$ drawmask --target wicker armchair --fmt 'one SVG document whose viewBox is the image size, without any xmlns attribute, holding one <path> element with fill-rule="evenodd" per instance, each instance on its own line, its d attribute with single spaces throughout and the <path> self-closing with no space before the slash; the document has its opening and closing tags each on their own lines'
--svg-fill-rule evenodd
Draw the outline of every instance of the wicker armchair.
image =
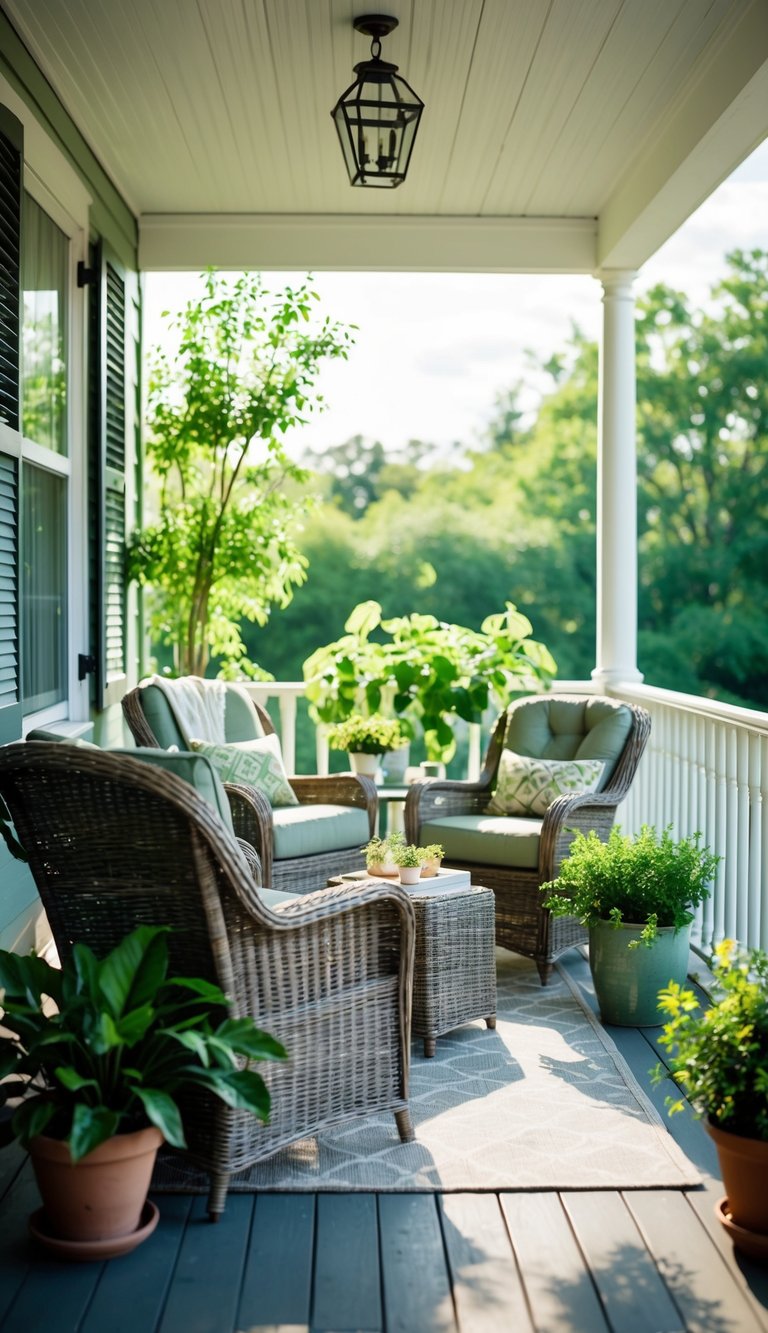
<svg viewBox="0 0 768 1333">
<path fill-rule="evenodd" d="M 450 864 L 470 871 L 474 882 L 494 889 L 496 901 L 496 944 L 535 959 L 543 985 L 549 980 L 554 960 L 567 949 L 587 941 L 587 929 L 572 917 L 553 918 L 541 905 L 540 885 L 555 878 L 576 831 L 588 832 L 593 829 L 605 841 L 614 822 L 616 809 L 629 790 L 650 732 L 650 718 L 644 708 L 623 704 L 631 718 L 628 734 L 614 760 L 606 785 L 595 793 L 560 795 L 552 802 L 541 820 L 513 820 L 539 842 L 534 865 L 494 864 L 484 861 L 480 851 L 465 860 L 448 852 Z M 615 708 L 616 701 L 593 696 L 546 695 L 534 700 L 520 700 L 500 716 L 493 733 L 478 782 L 430 780 L 413 784 L 405 804 L 405 831 L 409 843 L 444 841 L 456 836 L 455 818 L 466 816 L 484 817 L 464 822 L 478 825 L 473 847 L 482 841 L 483 827 L 491 829 L 500 817 L 487 814 L 512 710 L 523 705 L 577 704 L 582 708 L 605 703 Z M 561 753 L 555 757 L 574 757 Z"/>
<path fill-rule="evenodd" d="M 363 868 L 361 847 L 375 834 L 378 800 L 374 780 L 349 773 L 326 776 L 290 776 L 290 785 L 307 815 L 306 825 L 312 824 L 312 807 L 323 807 L 324 812 L 357 810 L 361 813 L 355 838 L 345 837 L 341 844 L 298 856 L 280 855 L 279 843 L 284 825 L 289 833 L 298 831 L 294 811 L 274 811 L 265 795 L 255 789 L 226 783 L 236 835 L 256 849 L 261 861 L 263 885 L 302 894 L 324 887 L 331 876 Z M 157 687 L 146 683 L 127 693 L 122 700 L 123 715 L 138 746 L 186 746 L 171 712 Z M 226 719 L 227 741 L 250 739 L 275 732 L 269 714 L 238 689 L 228 689 Z"/>
<path fill-rule="evenodd" d="M 231 1016 L 247 1014 L 286 1045 L 288 1061 L 259 1065 L 273 1098 L 270 1124 L 200 1094 L 184 1108 L 188 1156 L 210 1174 L 209 1214 L 216 1219 L 223 1209 L 230 1175 L 272 1154 L 285 1145 L 351 1118 L 392 1109 L 402 1141 L 413 1137 L 407 1099 L 414 918 L 407 894 L 397 886 L 377 884 L 329 889 L 268 907 L 259 896 L 237 844 L 206 800 L 184 780 L 121 755 L 42 742 L 29 742 L 0 747 L 0 790 L 24 847 L 61 957 L 68 957 L 75 942 L 82 941 L 102 955 L 138 924 L 168 924 L 172 970 L 213 980 L 229 995 Z"/>
</svg>

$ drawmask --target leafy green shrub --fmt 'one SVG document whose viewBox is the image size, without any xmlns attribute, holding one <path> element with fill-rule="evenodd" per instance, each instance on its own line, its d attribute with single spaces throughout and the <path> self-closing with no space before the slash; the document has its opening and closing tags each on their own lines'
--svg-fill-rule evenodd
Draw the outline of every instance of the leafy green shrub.
<svg viewBox="0 0 768 1333">
<path fill-rule="evenodd" d="M 644 825 L 636 838 L 622 835 L 620 827 L 614 826 L 606 843 L 592 830 L 586 835 L 577 831 L 557 879 L 543 884 L 544 906 L 557 916 L 575 916 L 588 927 L 606 919 L 618 927 L 623 923 L 643 925 L 641 940 L 651 946 L 659 927 L 682 928 L 693 920 L 693 909 L 705 899 L 721 858 L 700 845 L 701 833 L 674 841 L 670 826 L 659 835 L 654 828 Z"/>
<path fill-rule="evenodd" d="M 712 964 L 716 984 L 711 1005 L 703 1009 L 693 991 L 672 982 L 659 994 L 659 1007 L 668 1017 L 659 1041 L 670 1053 L 670 1074 L 697 1110 L 728 1132 L 768 1142 L 768 955 L 761 950 L 742 951 L 733 940 L 724 940 L 716 949 Z M 670 1114 L 683 1109 L 682 1098 L 667 1098 Z M 665 1077 L 665 1071 L 657 1065 L 656 1082 Z"/>
<path fill-rule="evenodd" d="M 256 1071 L 239 1067 L 245 1059 L 285 1059 L 285 1049 L 246 1017 L 212 1022 L 212 1015 L 226 1010 L 226 995 L 205 979 L 168 976 L 167 927 L 142 926 L 124 938 L 101 962 L 80 942 L 60 971 L 36 956 L 23 957 L 0 950 L 0 984 L 4 1013 L 0 1049 L 1 1101 L 22 1097 L 5 1132 L 25 1144 L 42 1132 L 66 1141 L 75 1162 L 116 1133 L 154 1124 L 172 1146 L 183 1148 L 186 1142 L 176 1095 L 193 1087 L 207 1089 L 229 1106 L 245 1109 L 267 1122 L 270 1108 L 269 1091 Z"/>
</svg>

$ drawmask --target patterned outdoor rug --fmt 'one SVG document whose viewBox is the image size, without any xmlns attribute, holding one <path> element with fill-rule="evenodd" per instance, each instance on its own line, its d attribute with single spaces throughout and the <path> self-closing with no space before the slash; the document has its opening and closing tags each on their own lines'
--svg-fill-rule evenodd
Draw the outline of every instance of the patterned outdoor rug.
<svg viewBox="0 0 768 1333">
<path fill-rule="evenodd" d="M 501 951 L 498 964 L 498 1028 L 489 1032 L 480 1021 L 438 1039 L 436 1058 L 427 1061 L 415 1042 L 411 1070 L 411 1106 L 417 1142 L 400 1144 L 392 1114 L 375 1115 L 297 1143 L 232 1180 L 234 1191 L 452 1191 L 606 1189 L 691 1186 L 700 1183 L 700 1176 L 678 1147 L 613 1043 L 581 998 L 578 987 L 559 967 L 546 988 L 542 988 L 533 962 Z M 170 1157 L 159 1162 L 152 1189 L 169 1192 L 206 1192 L 206 1176 Z"/>
</svg>

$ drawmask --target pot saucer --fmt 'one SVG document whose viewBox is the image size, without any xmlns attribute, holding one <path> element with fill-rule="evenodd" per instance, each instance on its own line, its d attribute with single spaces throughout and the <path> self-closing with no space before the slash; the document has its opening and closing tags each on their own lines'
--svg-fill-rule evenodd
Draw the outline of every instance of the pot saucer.
<svg viewBox="0 0 768 1333">
<path fill-rule="evenodd" d="M 768 1264 L 768 1234 L 760 1233 L 743 1228 L 734 1222 L 728 1210 L 728 1199 L 724 1196 L 715 1204 L 715 1214 L 722 1225 L 733 1241 L 735 1247 L 742 1253 L 763 1264 Z"/>
<path fill-rule="evenodd" d="M 142 1211 L 138 1228 L 124 1236 L 87 1241 L 68 1240 L 49 1234 L 46 1230 L 46 1218 L 43 1208 L 39 1209 L 30 1216 L 28 1223 L 30 1234 L 52 1253 L 66 1259 L 80 1261 L 96 1261 L 117 1257 L 129 1253 L 152 1234 L 159 1220 L 159 1210 L 153 1202 L 147 1200 Z"/>
</svg>

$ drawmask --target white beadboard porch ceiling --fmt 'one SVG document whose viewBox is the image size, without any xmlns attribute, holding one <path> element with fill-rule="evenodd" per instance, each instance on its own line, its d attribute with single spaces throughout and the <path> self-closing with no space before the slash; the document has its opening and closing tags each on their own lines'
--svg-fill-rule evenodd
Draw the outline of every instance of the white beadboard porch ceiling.
<svg viewBox="0 0 768 1333">
<path fill-rule="evenodd" d="M 314 267 L 456 267 L 464 253 L 474 268 L 524 267 L 568 269 L 638 265 L 768 133 L 768 5 L 765 0 L 374 0 L 33 0 L 1 0 L 2 6 L 105 168 L 140 219 L 143 266 L 193 267 L 262 249 L 252 262 L 276 267 L 295 249 Z M 352 17 L 379 9 L 401 20 L 383 48 L 427 104 L 407 181 L 393 192 L 350 188 L 329 111 L 352 78 L 352 66 L 368 54 L 368 40 L 352 31 Z"/>
</svg>

